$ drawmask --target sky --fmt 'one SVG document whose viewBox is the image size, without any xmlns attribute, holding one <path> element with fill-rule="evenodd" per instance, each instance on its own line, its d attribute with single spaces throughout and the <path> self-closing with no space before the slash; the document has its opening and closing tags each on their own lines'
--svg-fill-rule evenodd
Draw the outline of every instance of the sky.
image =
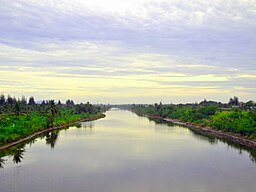
<svg viewBox="0 0 256 192">
<path fill-rule="evenodd" d="M 16 97 L 27 96 L 35 96 L 36 100 L 52 99 L 64 101 L 73 98 L 75 102 L 110 103 L 153 103 L 162 101 L 164 103 L 175 103 L 198 102 L 204 99 L 228 102 L 229 98 L 235 96 L 244 101 L 256 100 L 256 0 L 189 0 L 86 0 L 0 0 L 0 93 L 9 94 Z"/>
</svg>

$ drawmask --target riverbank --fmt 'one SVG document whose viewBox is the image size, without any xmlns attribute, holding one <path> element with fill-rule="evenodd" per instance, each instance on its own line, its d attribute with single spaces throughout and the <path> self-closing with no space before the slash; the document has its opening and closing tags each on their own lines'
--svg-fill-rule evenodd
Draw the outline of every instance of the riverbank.
<svg viewBox="0 0 256 192">
<path fill-rule="evenodd" d="M 16 145 L 25 141 L 29 140 L 42 134 L 43 133 L 59 129 L 62 129 L 84 121 L 93 121 L 102 118 L 106 117 L 105 116 L 105 114 L 97 114 L 92 116 L 91 116 L 87 118 L 78 120 L 73 122 L 68 123 L 64 125 L 52 127 L 37 131 L 34 133 L 28 136 L 13 142 L 0 146 L 0 151 Z"/>
<path fill-rule="evenodd" d="M 160 116 L 142 115 L 149 118 L 158 119 L 173 123 L 178 125 L 187 127 L 192 130 L 205 134 L 205 135 L 214 136 L 217 138 L 224 139 L 237 143 L 244 146 L 252 148 L 256 148 L 256 140 L 246 138 L 240 135 L 232 133 L 214 129 L 210 127 L 205 127 L 197 125 L 187 122 L 183 122 L 177 119 L 166 118 L 158 117 Z"/>
</svg>

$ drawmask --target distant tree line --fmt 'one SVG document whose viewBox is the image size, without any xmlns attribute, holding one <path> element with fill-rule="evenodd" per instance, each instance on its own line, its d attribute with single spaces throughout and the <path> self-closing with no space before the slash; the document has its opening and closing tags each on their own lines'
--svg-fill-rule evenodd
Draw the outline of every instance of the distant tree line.
<svg viewBox="0 0 256 192">
<path fill-rule="evenodd" d="M 88 102 L 86 103 L 75 104 L 73 100 L 68 99 L 63 105 L 59 99 L 58 103 L 53 100 L 44 100 L 41 102 L 36 102 L 33 96 L 32 96 L 27 100 L 23 95 L 20 100 L 15 98 L 8 95 L 7 98 L 4 94 L 0 95 L 0 114 L 7 113 L 12 113 L 18 116 L 18 115 L 26 113 L 33 112 L 48 113 L 50 110 L 50 112 L 54 117 L 54 114 L 58 114 L 59 110 L 62 109 L 71 109 L 73 114 L 89 113 L 91 114 L 99 112 L 103 109 L 102 108 L 98 106 L 94 106 Z"/>
</svg>

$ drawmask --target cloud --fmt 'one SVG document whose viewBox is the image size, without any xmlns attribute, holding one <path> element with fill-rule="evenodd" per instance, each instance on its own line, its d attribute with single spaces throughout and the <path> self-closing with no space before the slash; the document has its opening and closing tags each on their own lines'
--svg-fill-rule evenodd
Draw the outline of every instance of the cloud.
<svg viewBox="0 0 256 192">
<path fill-rule="evenodd" d="M 102 95 L 106 92 L 109 98 L 116 98 L 124 95 L 135 96 L 144 95 L 149 98 L 164 97 L 168 95 L 183 95 L 185 90 L 189 90 L 195 94 L 200 95 L 200 90 L 209 90 L 209 96 L 216 97 L 212 93 L 213 88 L 217 95 L 226 90 L 229 94 L 242 95 L 246 98 L 251 98 L 255 90 L 253 84 L 255 80 L 256 42 L 256 1 L 228 0 L 224 2 L 219 0 L 209 1 L 197 0 L 187 1 L 183 0 L 139 1 L 120 2 L 115 0 L 99 1 L 83 1 L 79 0 L 69 1 L 64 0 L 52 1 L 16 0 L 18 1 L 2 1 L 0 9 L 0 68 L 1 90 L 14 93 L 18 89 L 20 94 L 27 84 L 31 89 L 25 90 L 32 92 L 41 92 L 49 87 L 49 98 L 58 93 L 63 93 L 63 98 L 77 94 L 77 99 L 82 101 L 82 94 L 92 98 Z M 80 83 L 84 84 L 84 88 L 78 87 Z M 242 77 L 245 73 L 249 77 Z M 12 78 L 18 80 L 12 82 Z"/>
</svg>

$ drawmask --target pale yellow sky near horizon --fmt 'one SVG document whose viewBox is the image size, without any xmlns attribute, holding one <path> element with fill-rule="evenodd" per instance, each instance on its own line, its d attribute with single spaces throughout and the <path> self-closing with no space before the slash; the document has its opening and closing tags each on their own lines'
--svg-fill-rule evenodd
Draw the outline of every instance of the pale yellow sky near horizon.
<svg viewBox="0 0 256 192">
<path fill-rule="evenodd" d="M 205 99 L 227 102 L 230 97 L 237 96 L 243 101 L 256 100 L 256 39 L 255 35 L 256 27 L 256 1 L 228 0 L 224 2 L 219 0 L 208 1 L 198 0 L 187 1 L 183 0 L 145 0 L 141 1 L 135 0 L 128 1 L 110 0 L 103 1 L 99 0 L 76 0 L 72 1 L 62 0 L 43 1 L 27 0 L 19 0 L 14 2 L 4 1 L 0 8 L 0 93 L 21 98 L 22 94 L 27 97 L 34 96 L 37 100 L 52 99 L 64 101 L 68 99 L 73 99 L 77 102 L 84 102 L 88 100 L 93 103 L 152 103 L 156 102 L 173 103 L 199 102 Z"/>
</svg>

